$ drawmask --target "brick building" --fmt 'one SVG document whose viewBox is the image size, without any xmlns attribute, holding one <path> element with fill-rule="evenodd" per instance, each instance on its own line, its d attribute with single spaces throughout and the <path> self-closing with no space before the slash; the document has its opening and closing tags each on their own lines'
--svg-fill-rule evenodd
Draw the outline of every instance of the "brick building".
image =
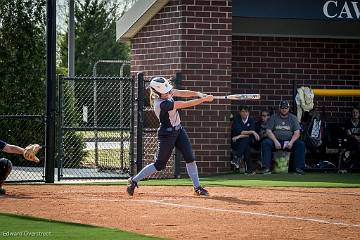
<svg viewBox="0 0 360 240">
<path fill-rule="evenodd" d="M 245 0 L 138 0 L 135 4 L 117 23 L 117 40 L 131 42 L 131 67 L 134 74 L 143 72 L 147 79 L 157 75 L 172 77 L 177 73 L 182 73 L 181 88 L 219 95 L 242 93 L 261 93 L 261 101 L 246 101 L 256 118 L 262 109 L 275 108 L 280 99 L 294 100 L 294 86 L 309 86 L 313 88 L 333 88 L 360 89 L 360 30 L 359 5 L 355 2 L 342 0 L 332 1 L 321 0 L 317 1 L 303 0 L 292 1 L 280 0 L 275 1 Z M 200 174 L 204 175 L 222 173 L 229 171 L 230 139 L 229 115 L 243 102 L 215 101 L 211 104 L 206 104 L 182 111 L 182 123 L 188 130 L 197 158 Z M 359 104 L 359 97 L 351 96 L 344 97 L 334 96 L 329 97 L 315 96 L 315 107 L 326 113 L 327 121 L 340 122 L 349 116 L 348 112 L 353 104 Z"/>
</svg>

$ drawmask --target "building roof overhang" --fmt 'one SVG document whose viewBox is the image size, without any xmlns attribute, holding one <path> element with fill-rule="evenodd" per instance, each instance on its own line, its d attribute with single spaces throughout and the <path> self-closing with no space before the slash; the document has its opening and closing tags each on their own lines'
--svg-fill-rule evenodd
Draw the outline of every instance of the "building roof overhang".
<svg viewBox="0 0 360 240">
<path fill-rule="evenodd" d="M 129 41 L 153 18 L 170 0 L 138 0 L 116 23 L 116 41 L 120 41 L 124 42 Z"/>
</svg>

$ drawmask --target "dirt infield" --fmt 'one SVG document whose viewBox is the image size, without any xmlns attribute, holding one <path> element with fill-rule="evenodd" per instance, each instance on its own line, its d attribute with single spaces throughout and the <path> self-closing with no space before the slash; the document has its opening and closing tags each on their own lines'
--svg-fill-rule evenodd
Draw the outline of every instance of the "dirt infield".
<svg viewBox="0 0 360 240">
<path fill-rule="evenodd" d="M 0 197 L 0 212 L 5 212 L 29 215 L 52 219 L 117 228 L 147 235 L 176 239 L 328 239 L 360 239 L 360 189 L 278 188 L 250 188 L 208 187 L 211 197 L 197 197 L 192 194 L 191 187 L 158 187 L 140 186 L 133 197 L 128 197 L 125 193 L 125 186 L 92 186 L 70 185 L 6 185 L 8 195 Z"/>
</svg>

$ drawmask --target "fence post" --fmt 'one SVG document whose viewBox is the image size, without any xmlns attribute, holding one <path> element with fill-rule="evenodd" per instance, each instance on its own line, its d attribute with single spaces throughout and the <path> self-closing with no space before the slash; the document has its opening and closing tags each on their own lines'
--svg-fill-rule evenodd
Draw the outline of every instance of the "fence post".
<svg viewBox="0 0 360 240">
<path fill-rule="evenodd" d="M 58 117 L 59 115 L 58 126 L 58 154 L 57 161 L 58 175 L 58 179 L 56 180 L 60 181 L 63 173 L 63 166 L 64 154 L 63 150 L 64 142 L 64 132 L 62 128 L 64 125 L 64 80 L 62 74 L 59 78 L 58 98 L 59 100 L 59 112 Z"/>
<path fill-rule="evenodd" d="M 135 126 L 135 113 L 134 115 L 135 107 L 135 77 L 133 74 L 131 84 L 131 112 L 130 129 L 131 133 L 130 138 L 130 159 L 129 174 L 132 175 L 133 175 L 134 165 L 135 160 L 134 155 L 134 149 L 135 143 L 134 145 L 135 137 L 134 139 L 135 130 L 134 132 Z"/>
<path fill-rule="evenodd" d="M 181 156 L 182 156 L 180 152 L 176 147 L 175 150 L 175 156 L 174 173 L 174 177 L 176 178 L 180 178 L 180 172 Z M 182 75 L 180 72 L 177 72 L 174 80 L 174 84 L 176 89 L 179 89 L 181 87 Z M 175 99 L 176 101 L 176 98 Z"/>
<path fill-rule="evenodd" d="M 143 161 L 143 132 L 144 114 L 143 110 L 144 106 L 144 74 L 139 72 L 137 77 L 138 83 L 138 90 L 137 103 L 138 107 L 137 126 L 137 151 L 136 162 L 137 172 L 138 172 L 142 169 Z"/>
<path fill-rule="evenodd" d="M 55 159 L 55 120 L 56 104 L 55 100 L 56 92 L 56 53 L 55 49 L 56 43 L 56 0 L 48 0 L 47 3 L 47 62 L 46 67 L 47 89 L 47 101 L 46 124 L 46 137 L 45 172 L 45 181 L 48 183 L 54 183 Z"/>
</svg>

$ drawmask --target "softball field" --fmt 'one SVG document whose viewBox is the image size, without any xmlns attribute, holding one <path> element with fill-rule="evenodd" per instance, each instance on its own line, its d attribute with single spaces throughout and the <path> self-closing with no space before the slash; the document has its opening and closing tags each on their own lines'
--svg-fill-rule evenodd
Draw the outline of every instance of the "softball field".
<svg viewBox="0 0 360 240">
<path fill-rule="evenodd" d="M 140 186 L 133 197 L 127 196 L 124 185 L 10 185 L 6 186 L 9 194 L 0 198 L 0 212 L 35 216 L 49 219 L 101 226 L 114 228 L 160 238 L 173 239 L 325 239 L 360 239 L 360 188 L 317 188 L 283 187 L 208 187 L 211 197 L 198 197 L 193 195 L 191 186 Z"/>
</svg>

